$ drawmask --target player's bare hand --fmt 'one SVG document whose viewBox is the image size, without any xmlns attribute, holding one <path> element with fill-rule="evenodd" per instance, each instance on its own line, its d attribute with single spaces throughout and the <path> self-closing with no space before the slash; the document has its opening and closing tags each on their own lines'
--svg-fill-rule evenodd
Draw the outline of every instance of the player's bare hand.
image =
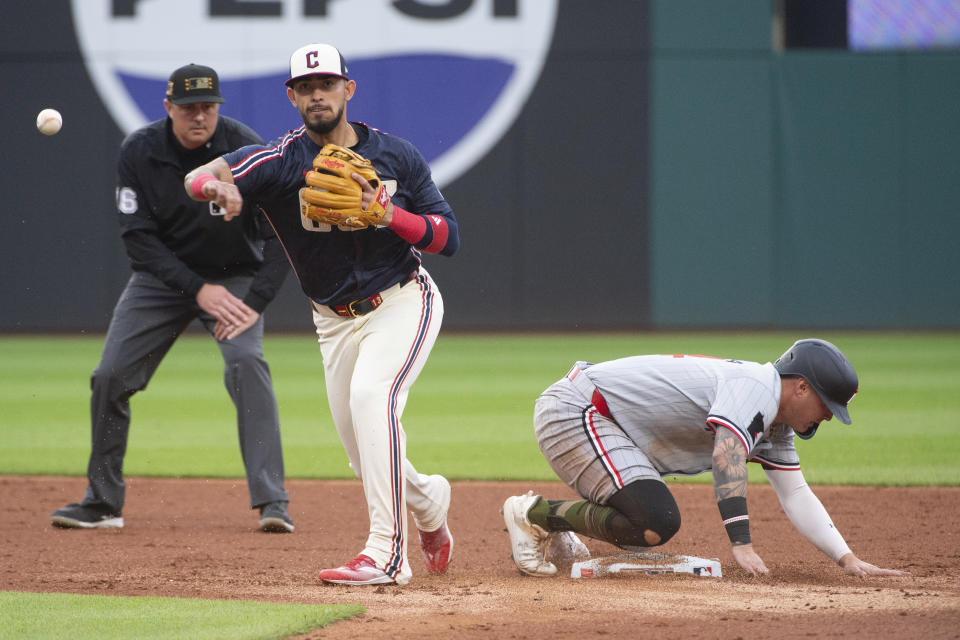
<svg viewBox="0 0 960 640">
<path fill-rule="evenodd" d="M 742 568 L 754 576 L 768 574 L 769 572 L 763 561 L 753 549 L 752 544 L 736 545 L 732 547 L 733 557 Z"/>
<path fill-rule="evenodd" d="M 362 191 L 361 205 L 364 211 L 368 210 L 371 203 L 378 196 L 379 190 L 374 188 L 363 176 L 357 173 L 352 173 L 351 176 L 361 187 Z M 380 223 L 383 226 L 389 226 L 392 219 L 393 207 L 392 202 L 388 200 L 384 208 L 386 212 Z"/>
<path fill-rule="evenodd" d="M 867 562 L 861 560 L 852 553 L 848 553 L 841 557 L 838 564 L 843 568 L 845 572 L 851 575 L 862 576 L 896 576 L 909 575 L 908 571 L 881 568 Z"/>
<path fill-rule="evenodd" d="M 231 220 L 241 213 L 243 201 L 239 191 L 235 184 L 216 181 L 209 181 L 204 184 L 202 189 L 205 196 L 218 205 L 224 213 L 224 218 L 227 222 Z"/>
<path fill-rule="evenodd" d="M 212 201 L 220 208 L 224 215 L 224 219 L 228 221 L 240 214 L 243 204 L 243 199 L 234 182 L 229 166 L 221 156 L 208 163 L 189 172 L 184 179 L 184 187 L 187 193 L 193 200 L 202 201 Z"/>
<path fill-rule="evenodd" d="M 218 324 L 224 325 L 224 330 L 228 327 L 232 329 L 243 326 L 244 330 L 256 322 L 258 314 L 251 308 L 221 285 L 207 283 L 202 286 L 196 297 L 197 302 L 201 309 L 206 312 L 216 320 Z"/>
</svg>

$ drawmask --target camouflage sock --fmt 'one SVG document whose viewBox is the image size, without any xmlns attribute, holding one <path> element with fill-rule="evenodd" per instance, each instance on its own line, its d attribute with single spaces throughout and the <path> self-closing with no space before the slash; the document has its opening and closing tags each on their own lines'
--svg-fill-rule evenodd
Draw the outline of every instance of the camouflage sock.
<svg viewBox="0 0 960 640">
<path fill-rule="evenodd" d="M 615 509 L 583 500 L 552 500 L 542 499 L 528 512 L 528 518 L 530 522 L 539 526 L 549 532 L 572 531 L 597 539 L 612 541 L 614 537 L 611 527 L 611 520 L 619 514 Z"/>
</svg>

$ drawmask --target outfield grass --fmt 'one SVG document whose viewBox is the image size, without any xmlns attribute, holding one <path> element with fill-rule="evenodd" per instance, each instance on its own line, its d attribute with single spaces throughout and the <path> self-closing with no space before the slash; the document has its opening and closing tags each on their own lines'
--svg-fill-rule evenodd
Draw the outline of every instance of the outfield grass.
<svg viewBox="0 0 960 640">
<path fill-rule="evenodd" d="M 724 333 L 669 332 L 624 334 L 442 334 L 424 371 L 411 394 L 404 417 L 410 461 L 426 472 L 445 474 L 452 479 L 555 479 L 534 441 L 531 420 L 534 398 L 578 360 L 598 361 L 640 353 L 694 353 L 761 361 L 773 360 L 803 333 L 758 332 Z M 960 333 L 819 332 L 815 335 L 836 342 L 847 354 L 860 372 L 861 391 L 851 405 L 852 427 L 828 422 L 811 441 L 797 441 L 805 474 L 810 483 L 890 485 L 960 485 Z M 84 475 L 89 451 L 89 375 L 99 358 L 103 336 L 79 337 L 0 337 L 0 473 Z M 126 475 L 243 477 L 233 409 L 222 383 L 222 361 L 217 348 L 208 337 L 191 333 L 177 342 L 146 391 L 132 398 L 133 421 L 125 466 Z M 286 467 L 289 477 L 343 478 L 351 475 L 327 409 L 319 349 L 312 335 L 267 335 L 264 343 L 279 400 Z M 751 480 L 761 480 L 762 472 L 752 468 Z"/>
<path fill-rule="evenodd" d="M 89 638 L 100 640 L 183 640 L 201 638 L 208 640 L 259 640 L 280 639 L 304 633 L 365 612 L 361 605 L 313 605 L 225 600 L 143 597 L 126 597 L 59 594 L 0 592 L 0 610 L 4 615 L 0 638 L 43 638 L 47 640 Z"/>
</svg>

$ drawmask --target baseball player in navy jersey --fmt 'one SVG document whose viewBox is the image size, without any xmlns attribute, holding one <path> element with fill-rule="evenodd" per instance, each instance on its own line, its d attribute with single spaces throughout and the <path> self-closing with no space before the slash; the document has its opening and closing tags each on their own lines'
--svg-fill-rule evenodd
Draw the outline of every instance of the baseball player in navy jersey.
<svg viewBox="0 0 960 640">
<path fill-rule="evenodd" d="M 186 176 L 184 187 L 196 199 L 216 201 L 230 219 L 246 200 L 258 203 L 273 226 L 311 306 L 322 355 L 331 414 L 354 473 L 362 480 L 371 526 L 363 551 L 344 566 L 319 572 L 322 581 L 346 584 L 404 584 L 412 577 L 407 555 L 406 508 L 411 510 L 428 571 L 445 572 L 452 556 L 453 541 L 446 522 L 451 488 L 443 476 L 420 474 L 405 457 L 405 435 L 400 420 L 410 389 L 423 367 L 440 329 L 444 306 L 439 290 L 421 263 L 421 252 L 451 256 L 459 247 L 458 227 L 452 210 L 435 185 L 426 161 L 410 142 L 346 118 L 347 106 L 357 88 L 338 49 L 326 44 L 308 44 L 291 54 L 287 96 L 303 120 L 303 126 L 265 145 L 253 145 L 221 157 Z M 380 225 L 357 229 L 316 222 L 302 214 L 299 192 L 315 157 L 327 143 L 349 148 L 371 161 L 390 197 Z M 363 188 L 363 209 L 368 209 L 376 191 L 357 173 L 353 177 Z"/>
<path fill-rule="evenodd" d="M 133 273 L 115 307 L 99 363 L 91 378 L 92 448 L 88 468 L 89 485 L 83 500 L 54 511 L 51 520 L 55 526 L 86 529 L 122 527 L 125 486 L 122 471 L 130 424 L 130 398 L 145 387 L 179 335 L 196 317 L 216 340 L 224 361 L 224 382 L 237 410 L 238 431 L 252 508 L 260 509 L 260 529 L 269 532 L 292 532 L 295 528 L 288 512 L 277 405 L 262 348 L 263 326 L 262 312 L 275 295 L 289 271 L 278 239 L 257 210 L 248 206 L 238 221 L 227 225 L 216 206 L 195 202 L 182 193 L 182 181 L 188 171 L 230 150 L 262 141 L 252 128 L 218 113 L 222 100 L 217 72 L 206 66 L 191 64 L 176 69 L 170 76 L 164 103 L 168 116 L 132 132 L 122 143 L 118 165 L 117 212 Z"/>
<path fill-rule="evenodd" d="M 531 493 L 507 498 L 502 510 L 517 567 L 528 575 L 549 576 L 558 571 L 544 554 L 553 536 L 582 534 L 632 551 L 665 543 L 680 529 L 680 510 L 661 476 L 697 474 L 712 470 L 716 500 L 737 563 L 752 576 L 769 572 L 751 542 L 747 504 L 747 462 L 760 462 L 790 521 L 812 544 L 852 575 L 901 575 L 906 572 L 875 567 L 854 555 L 803 477 L 793 437 L 811 438 L 821 422 L 835 417 L 849 425 L 848 403 L 858 390 L 858 378 L 850 362 L 836 346 L 819 339 L 798 340 L 774 364 L 681 355 L 636 356 L 595 364 L 577 362 L 564 377 L 547 389 L 536 402 L 534 424 L 539 446 L 557 475 L 584 499 L 575 501 L 543 499 Z"/>
</svg>

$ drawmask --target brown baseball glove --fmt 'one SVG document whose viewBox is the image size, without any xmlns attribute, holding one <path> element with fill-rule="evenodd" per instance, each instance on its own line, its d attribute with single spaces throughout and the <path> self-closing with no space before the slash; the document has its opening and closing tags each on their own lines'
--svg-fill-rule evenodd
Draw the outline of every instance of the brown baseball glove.
<svg viewBox="0 0 960 640">
<path fill-rule="evenodd" d="M 370 161 L 351 150 L 334 144 L 326 144 L 313 161 L 313 170 L 307 172 L 305 178 L 308 187 L 301 189 L 301 209 L 303 214 L 312 220 L 333 225 L 355 228 L 363 228 L 380 223 L 389 203 L 389 195 Z M 362 187 L 352 176 L 353 172 L 361 175 L 377 192 L 366 211 L 362 207 Z"/>
</svg>

